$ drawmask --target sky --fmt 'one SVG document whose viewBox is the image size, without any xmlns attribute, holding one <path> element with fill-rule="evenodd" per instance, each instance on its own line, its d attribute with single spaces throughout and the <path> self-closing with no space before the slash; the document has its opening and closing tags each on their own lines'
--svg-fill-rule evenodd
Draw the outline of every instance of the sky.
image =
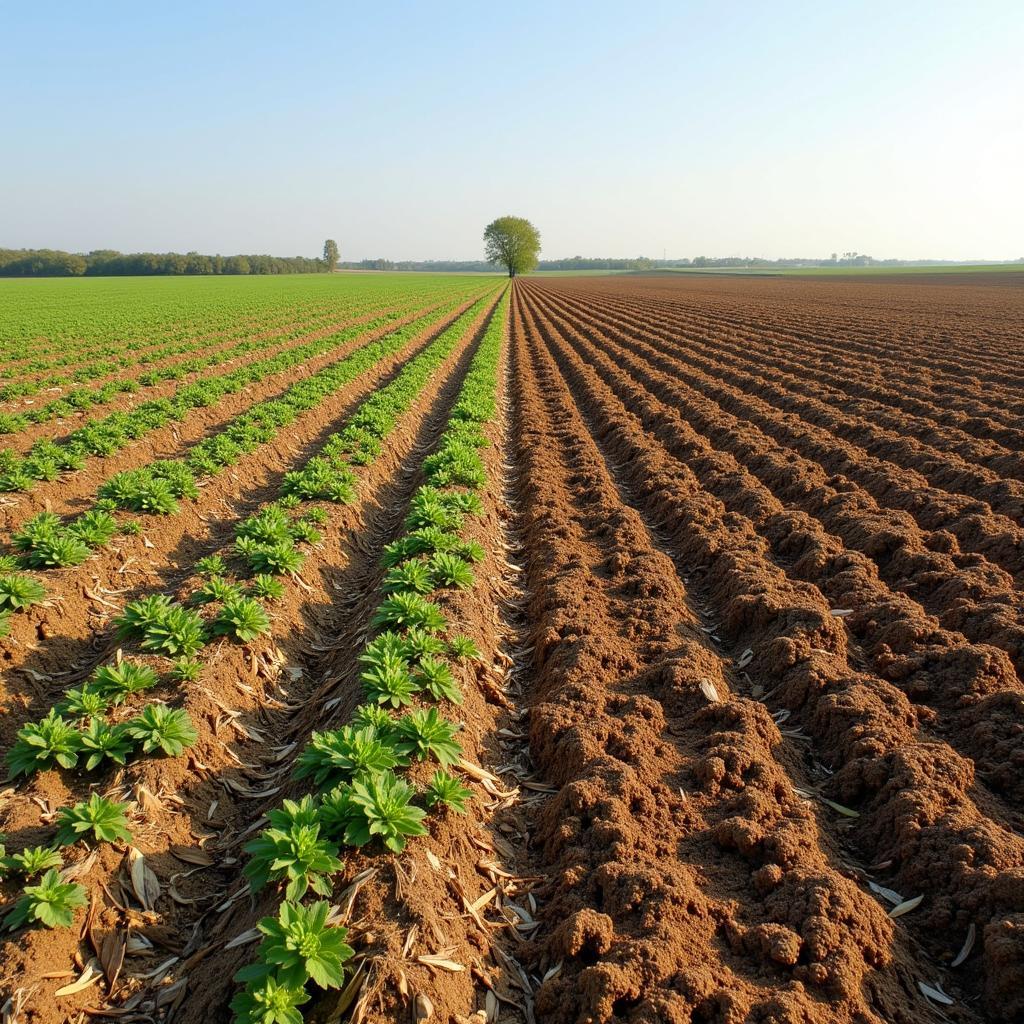
<svg viewBox="0 0 1024 1024">
<path fill-rule="evenodd" d="M 482 228 L 506 212 L 530 218 L 542 234 L 543 256 L 818 256 L 853 250 L 880 258 L 1016 259 L 1024 252 L 1024 0 L 809 2 L 557 2 L 475 3 L 223 2 L 26 4 L 0 0 L 0 246 L 317 255 L 328 236 L 338 239 L 343 259 L 472 259 L 482 257 Z"/>
</svg>

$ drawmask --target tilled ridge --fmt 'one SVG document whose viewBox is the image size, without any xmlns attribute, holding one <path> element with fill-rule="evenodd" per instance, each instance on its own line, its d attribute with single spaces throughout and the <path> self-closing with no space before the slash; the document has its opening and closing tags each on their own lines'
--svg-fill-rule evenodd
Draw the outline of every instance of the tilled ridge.
<svg viewBox="0 0 1024 1024">
<path fill-rule="evenodd" d="M 534 650 L 530 738 L 535 762 L 561 789 L 538 816 L 536 840 L 553 876 L 546 913 L 553 934 L 537 948 L 538 971 L 561 966 L 537 994 L 538 1014 L 549 1020 L 678 1019 L 909 1020 L 928 1019 L 928 1010 L 901 959 L 906 953 L 880 907 L 840 873 L 809 809 L 772 753 L 781 737 L 763 705 L 731 694 L 722 659 L 706 640 L 679 577 L 635 511 L 624 504 L 573 402 L 518 304 L 514 321 L 520 453 Z"/>
</svg>

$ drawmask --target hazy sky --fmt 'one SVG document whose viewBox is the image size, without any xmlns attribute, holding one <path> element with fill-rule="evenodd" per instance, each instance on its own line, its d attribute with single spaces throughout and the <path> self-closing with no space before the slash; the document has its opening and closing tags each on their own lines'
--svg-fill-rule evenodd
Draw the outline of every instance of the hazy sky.
<svg viewBox="0 0 1024 1024">
<path fill-rule="evenodd" d="M 317 254 L 327 234 L 338 238 L 344 258 L 477 258 L 485 222 L 507 212 L 528 216 L 542 232 L 544 255 L 821 255 L 853 249 L 879 257 L 1016 258 L 1024 253 L 1024 0 L 842 2 L 699 2 L 475 3 L 217 2 L 28 4 L 0 0 L 0 246 Z"/>
</svg>

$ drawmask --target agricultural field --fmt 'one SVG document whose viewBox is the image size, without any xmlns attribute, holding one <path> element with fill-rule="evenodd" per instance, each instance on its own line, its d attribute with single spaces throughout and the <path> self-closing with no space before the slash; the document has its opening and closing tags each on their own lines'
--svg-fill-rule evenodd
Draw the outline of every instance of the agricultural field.
<svg viewBox="0 0 1024 1024">
<path fill-rule="evenodd" d="M 1024 288 L 981 272 L 950 280 L 632 275 L 517 278 L 392 274 L 0 282 L 0 742 L 7 778 L 0 790 L 0 1019 L 6 1024 L 102 1020 L 261 1024 L 315 1022 L 794 1024 L 1010 1023 L 1024 1016 Z"/>
</svg>

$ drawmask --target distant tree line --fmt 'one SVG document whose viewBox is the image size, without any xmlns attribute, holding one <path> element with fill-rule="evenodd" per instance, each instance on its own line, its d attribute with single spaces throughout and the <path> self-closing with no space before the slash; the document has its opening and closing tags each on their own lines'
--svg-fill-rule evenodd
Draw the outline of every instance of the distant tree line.
<svg viewBox="0 0 1024 1024">
<path fill-rule="evenodd" d="M 849 252 L 825 258 L 797 258 L 767 259 L 755 257 L 705 257 L 670 259 L 657 259 L 645 257 L 627 258 L 589 258 L 578 256 L 561 259 L 538 260 L 538 271 L 621 270 L 651 270 L 675 268 L 774 268 L 778 269 L 791 268 L 856 267 L 933 266 L 967 264 L 975 265 L 996 264 L 1006 261 L 976 260 L 967 261 L 878 259 L 864 254 Z M 339 263 L 340 268 L 348 270 L 378 270 L 432 272 L 493 272 L 493 266 L 483 261 L 395 261 L 381 258 Z M 1024 256 L 1016 262 L 1024 263 Z"/>
<path fill-rule="evenodd" d="M 255 275 L 323 272 L 326 268 L 325 260 L 303 257 L 279 257 L 267 255 L 205 255 L 195 252 L 181 253 L 123 253 L 113 250 L 95 250 L 88 253 L 70 253 L 58 250 L 0 249 L 0 277 L 142 276 L 156 275 Z"/>
</svg>

